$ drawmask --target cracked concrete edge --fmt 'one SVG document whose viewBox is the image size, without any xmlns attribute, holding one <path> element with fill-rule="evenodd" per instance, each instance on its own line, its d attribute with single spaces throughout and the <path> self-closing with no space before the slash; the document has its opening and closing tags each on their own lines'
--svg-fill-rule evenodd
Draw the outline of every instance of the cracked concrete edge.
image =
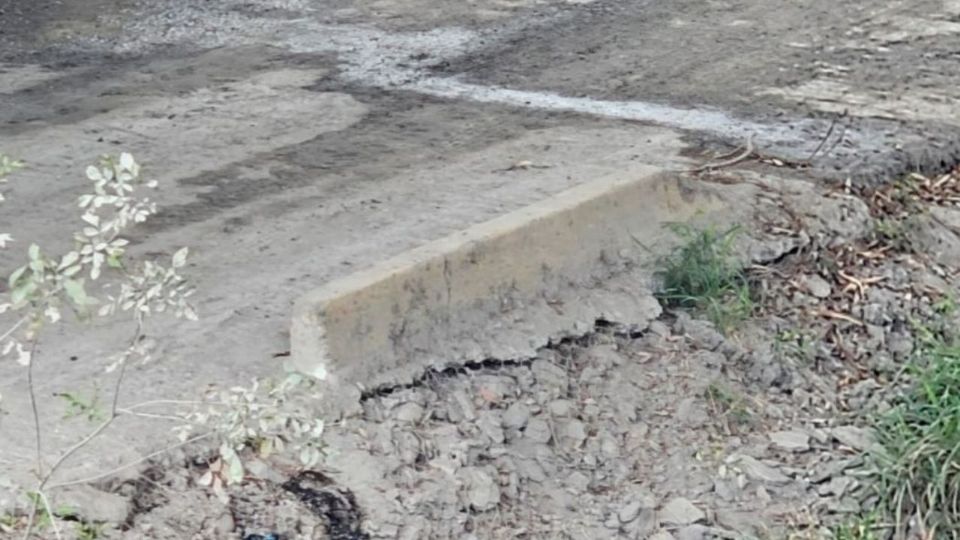
<svg viewBox="0 0 960 540">
<path fill-rule="evenodd" d="M 598 319 L 642 325 L 659 315 L 661 309 L 651 293 L 652 264 L 674 242 L 664 223 L 695 220 L 731 222 L 731 208 L 746 201 L 744 189 L 723 189 L 653 166 L 633 176 L 614 175 L 583 184 L 542 201 L 404 253 L 375 266 L 334 281 L 301 297 L 295 304 L 291 329 L 291 354 L 286 367 L 325 380 L 331 392 L 327 399 L 359 402 L 360 390 L 413 382 L 428 369 L 494 358 L 505 359 L 528 358 L 552 339 L 589 332 Z"/>
</svg>

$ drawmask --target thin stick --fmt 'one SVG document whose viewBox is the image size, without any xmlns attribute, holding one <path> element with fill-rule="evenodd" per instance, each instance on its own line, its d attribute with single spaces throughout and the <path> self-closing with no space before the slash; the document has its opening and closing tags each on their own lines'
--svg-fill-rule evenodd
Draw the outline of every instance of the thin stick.
<svg viewBox="0 0 960 540">
<path fill-rule="evenodd" d="M 136 412 L 136 411 L 124 408 L 118 408 L 117 411 L 119 415 L 135 416 L 136 417 L 158 419 L 176 421 L 185 421 L 187 418 L 183 416 L 166 415 L 162 414 Z"/>
<path fill-rule="evenodd" d="M 818 315 L 832 319 L 842 320 L 859 326 L 866 326 L 863 322 L 851 316 L 845 314 L 830 310 L 822 309 L 815 313 L 819 314 Z"/>
<path fill-rule="evenodd" d="M 42 453 L 42 439 L 40 421 L 35 389 L 33 379 L 33 369 L 35 361 L 35 356 L 39 335 L 32 340 L 29 353 L 30 355 L 27 371 L 28 390 L 31 406 L 34 425 L 37 466 L 37 474 L 40 478 L 44 475 Z"/>
<path fill-rule="evenodd" d="M 130 346 L 127 350 L 114 386 L 114 393 L 110 415 L 107 419 L 85 437 L 72 446 L 58 458 L 49 471 L 43 478 L 38 487 L 38 491 L 42 489 L 63 462 L 86 445 L 114 422 L 118 416 L 118 404 L 120 391 L 132 347 L 136 344 L 142 334 L 142 322 L 138 320 L 136 330 Z"/>
<path fill-rule="evenodd" d="M 689 170 L 688 172 L 696 173 L 728 167 L 744 161 L 753 155 L 755 148 L 753 144 L 754 135 L 752 132 L 746 141 L 746 145 L 744 151 L 738 155 L 730 159 L 704 165 L 700 167 Z"/>
<path fill-rule="evenodd" d="M 2 335 L 0 335 L 0 342 L 4 341 L 18 329 L 28 320 L 28 316 L 24 316 L 12 326 Z"/>
<path fill-rule="evenodd" d="M 57 517 L 54 513 L 52 506 L 51 506 L 47 497 L 41 490 L 37 492 L 38 497 L 42 502 L 46 512 L 50 519 L 50 522 L 55 535 L 58 540 L 62 540 L 62 534 L 57 523 Z"/>
<path fill-rule="evenodd" d="M 808 163 L 813 161 L 813 160 L 824 146 L 829 139 L 833 132 L 837 122 L 838 117 L 834 117 L 824 137 L 820 141 L 820 142 L 816 148 L 806 160 Z"/>
<path fill-rule="evenodd" d="M 31 358 L 28 367 L 28 386 L 33 412 L 37 442 L 38 474 L 40 478 L 36 488 L 36 493 L 43 498 L 45 506 L 48 506 L 43 490 L 50 479 L 64 462 L 98 436 L 112 424 L 118 416 L 118 404 L 120 391 L 131 351 L 141 337 L 143 328 L 142 319 L 138 316 L 136 329 L 127 350 L 114 386 L 114 393 L 109 417 L 92 431 L 64 452 L 51 466 L 44 474 L 42 462 L 42 451 L 40 434 L 39 415 L 36 403 L 32 372 L 34 354 L 38 340 L 33 341 L 31 347 Z M 35 518 L 36 506 L 33 507 L 24 538 L 27 539 L 32 532 Z M 48 511 L 52 522 L 56 518 L 48 507 Z M 57 538 L 62 538 L 56 528 Z"/>
<path fill-rule="evenodd" d="M 833 152 L 833 151 L 838 145 L 844 141 L 848 128 L 848 127 L 845 123 L 841 132 L 839 136 L 825 153 L 824 155 L 828 155 Z"/>
<path fill-rule="evenodd" d="M 194 400 L 150 400 L 125 407 L 124 411 L 133 411 L 140 408 L 149 407 L 156 405 L 201 405 L 205 404 L 216 405 L 215 403 L 209 403 L 204 401 Z"/>
</svg>

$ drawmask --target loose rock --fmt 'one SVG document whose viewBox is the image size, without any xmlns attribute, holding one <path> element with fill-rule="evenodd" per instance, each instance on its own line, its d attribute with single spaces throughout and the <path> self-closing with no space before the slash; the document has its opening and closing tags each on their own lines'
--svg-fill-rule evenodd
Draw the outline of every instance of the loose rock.
<svg viewBox="0 0 960 540">
<path fill-rule="evenodd" d="M 494 476 L 484 469 L 477 467 L 465 467 L 458 472 L 458 478 L 461 483 L 461 493 L 465 506 L 477 511 L 486 511 L 494 508 L 500 503 L 500 491 Z"/>
<path fill-rule="evenodd" d="M 872 447 L 875 443 L 875 437 L 873 432 L 868 429 L 849 425 L 847 426 L 841 426 L 833 428 L 830 433 L 838 442 L 855 450 L 864 451 Z"/>
<path fill-rule="evenodd" d="M 538 443 L 546 443 L 550 441 L 552 436 L 550 428 L 545 420 L 538 418 L 533 418 L 528 421 L 525 431 L 524 429 L 524 437 Z"/>
<path fill-rule="evenodd" d="M 520 402 L 514 402 L 503 414 L 502 419 L 504 427 L 518 430 L 525 427 L 530 416 L 530 411 L 528 406 Z"/>
<path fill-rule="evenodd" d="M 424 412 L 424 408 L 420 404 L 413 402 L 407 402 L 397 407 L 394 411 L 394 416 L 399 422 L 412 423 L 417 423 L 423 418 Z"/>
<path fill-rule="evenodd" d="M 770 433 L 769 437 L 774 446 L 782 450 L 790 452 L 805 452 L 810 449 L 809 442 L 810 436 L 806 433 L 799 431 L 787 430 L 789 431 L 781 431 Z"/>
<path fill-rule="evenodd" d="M 690 501 L 683 497 L 676 497 L 668 502 L 661 510 L 659 514 L 660 521 L 662 525 L 690 525 L 705 519 L 706 516 L 704 512 Z"/>
<path fill-rule="evenodd" d="M 622 507 L 618 512 L 617 516 L 621 523 L 627 523 L 636 519 L 641 509 L 641 503 L 638 501 L 634 501 Z"/>
<path fill-rule="evenodd" d="M 750 456 L 741 455 L 733 457 L 732 462 L 738 466 L 748 477 L 754 480 L 770 484 L 779 485 L 785 484 L 790 482 L 790 478 L 785 475 L 778 470 Z"/>
<path fill-rule="evenodd" d="M 801 282 L 810 294 L 818 298 L 823 299 L 829 297 L 832 291 L 832 288 L 830 284 L 820 276 L 816 274 L 811 274 L 802 277 Z"/>
</svg>

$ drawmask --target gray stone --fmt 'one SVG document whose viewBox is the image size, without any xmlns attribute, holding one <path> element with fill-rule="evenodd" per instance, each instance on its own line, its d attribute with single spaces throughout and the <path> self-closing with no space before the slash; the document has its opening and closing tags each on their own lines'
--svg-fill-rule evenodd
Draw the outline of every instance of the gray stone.
<svg viewBox="0 0 960 540">
<path fill-rule="evenodd" d="M 529 458 L 524 458 L 526 459 L 517 458 L 515 461 L 517 473 L 520 478 L 534 482 L 541 483 L 546 480 L 547 476 L 542 466 L 537 459 Z"/>
<path fill-rule="evenodd" d="M 574 471 L 567 477 L 566 484 L 567 486 L 576 492 L 585 492 L 589 486 L 590 479 L 586 475 L 579 471 Z"/>
<path fill-rule="evenodd" d="M 263 460 L 256 458 L 251 458 L 244 462 L 244 466 L 248 474 L 256 478 L 279 484 L 287 480 L 287 476 L 273 467 Z"/>
<path fill-rule="evenodd" d="M 594 419 L 598 417 L 601 411 L 600 406 L 596 403 L 589 399 L 585 401 L 582 409 L 584 416 Z"/>
<path fill-rule="evenodd" d="M 538 360 L 532 363 L 531 369 L 537 382 L 542 386 L 550 388 L 561 388 L 566 389 L 568 382 L 568 374 L 563 368 L 549 361 Z"/>
<path fill-rule="evenodd" d="M 703 404 L 697 398 L 689 397 L 684 399 L 678 404 L 675 415 L 677 421 L 689 427 L 698 427 L 704 425 L 708 419 L 708 414 Z"/>
<path fill-rule="evenodd" d="M 77 485 L 55 491 L 52 496 L 52 507 L 65 506 L 75 509 L 84 520 L 91 522 L 121 523 L 126 520 L 131 510 L 131 502 L 127 497 L 99 490 L 87 485 Z"/>
<path fill-rule="evenodd" d="M 817 428 L 812 428 L 807 430 L 810 435 L 817 443 L 822 444 L 827 444 L 830 440 L 830 436 L 825 430 Z"/>
<path fill-rule="evenodd" d="M 849 459 L 834 461 L 829 461 L 819 466 L 811 475 L 810 479 L 811 483 L 818 484 L 842 473 L 846 470 L 852 468 L 862 465 L 863 461 L 862 457 L 859 456 Z"/>
<path fill-rule="evenodd" d="M 224 538 L 231 536 L 231 534 L 235 529 L 235 523 L 233 517 L 230 512 L 224 512 L 217 517 L 212 523 L 212 527 L 217 537 Z"/>
<path fill-rule="evenodd" d="M 751 456 L 744 455 L 734 456 L 733 462 L 739 469 L 751 479 L 769 484 L 782 485 L 790 482 L 790 478 L 785 475 L 777 469 L 759 461 Z"/>
<path fill-rule="evenodd" d="M 430 528 L 429 524 L 425 518 L 418 516 L 411 516 L 402 527 L 401 527 L 396 540 L 419 540 L 430 536 L 429 533 Z"/>
<path fill-rule="evenodd" d="M 656 320 L 650 323 L 647 329 L 648 332 L 657 336 L 661 337 L 665 337 L 670 335 L 670 330 L 668 326 L 664 323 L 660 321 Z"/>
<path fill-rule="evenodd" d="M 624 401 L 617 401 L 614 405 L 619 417 L 618 421 L 623 424 L 635 422 L 637 418 L 636 404 Z"/>
<path fill-rule="evenodd" d="M 558 399 L 550 402 L 547 406 L 548 411 L 555 417 L 565 417 L 570 415 L 573 409 L 573 404 L 571 401 L 564 399 Z"/>
<path fill-rule="evenodd" d="M 504 427 L 518 430 L 525 427 L 530 416 L 530 412 L 529 407 L 522 403 L 516 402 L 506 409 L 503 414 L 502 419 Z"/>
<path fill-rule="evenodd" d="M 605 458 L 611 459 L 621 456 L 620 447 L 616 439 L 609 435 L 605 435 L 599 438 L 600 442 L 600 451 Z"/>
<path fill-rule="evenodd" d="M 670 532 L 664 531 L 660 531 L 650 536 L 647 540 L 676 540 L 674 536 Z"/>
<path fill-rule="evenodd" d="M 621 523 L 627 523 L 632 521 L 637 518 L 642 508 L 641 502 L 637 501 L 633 501 L 621 507 L 616 515 Z"/>
<path fill-rule="evenodd" d="M 841 444 L 855 450 L 862 451 L 869 449 L 875 444 L 875 440 L 874 433 L 869 429 L 849 425 L 847 426 L 839 426 L 830 430 L 830 435 Z"/>
<path fill-rule="evenodd" d="M 915 344 L 914 339 L 908 332 L 891 332 L 887 337 L 887 351 L 891 354 L 895 360 L 905 360 L 912 354 Z"/>
<path fill-rule="evenodd" d="M 882 374 L 891 374 L 896 372 L 900 368 L 894 360 L 892 356 L 885 351 L 874 351 L 867 360 L 869 367 L 877 373 Z"/>
<path fill-rule="evenodd" d="M 621 526 L 621 537 L 634 538 L 646 538 L 657 528 L 658 524 L 655 508 L 642 508 L 635 519 Z"/>
<path fill-rule="evenodd" d="M 718 350 L 726 341 L 722 334 L 716 330 L 713 324 L 707 321 L 691 318 L 689 314 L 681 312 L 678 316 L 675 326 L 675 331 L 679 334 L 686 335 L 695 348 L 710 350 Z"/>
<path fill-rule="evenodd" d="M 855 482 L 855 480 L 847 476 L 835 476 L 825 483 L 818 486 L 817 491 L 821 496 L 829 496 L 842 497 L 850 488 Z"/>
<path fill-rule="evenodd" d="M 703 525 L 694 524 L 684 527 L 675 532 L 677 540 L 704 540 L 712 537 L 710 528 Z"/>
<path fill-rule="evenodd" d="M 770 505 L 772 501 L 772 497 L 768 490 L 762 485 L 757 487 L 756 492 L 756 497 L 759 502 L 764 506 Z"/>
<path fill-rule="evenodd" d="M 422 420 L 425 412 L 423 406 L 414 402 L 407 402 L 396 407 L 393 412 L 393 416 L 397 421 L 407 423 L 416 423 Z"/>
<path fill-rule="evenodd" d="M 618 349 L 616 345 L 610 344 L 601 344 L 590 347 L 587 354 L 593 363 L 604 367 L 608 369 L 623 363 L 623 353 Z"/>
<path fill-rule="evenodd" d="M 524 432 L 524 437 L 539 443 L 548 443 L 552 437 L 550 428 L 546 421 L 540 418 L 531 418 L 528 422 Z"/>
<path fill-rule="evenodd" d="M 725 528 L 736 532 L 743 536 L 753 536 L 758 532 L 756 524 L 758 520 L 756 514 L 728 509 L 717 509 L 715 513 L 715 520 L 718 525 Z"/>
<path fill-rule="evenodd" d="M 770 433 L 769 437 L 774 446 L 779 449 L 790 452 L 804 452 L 810 450 L 809 442 L 810 436 L 806 433 L 801 431 L 787 430 Z"/>
<path fill-rule="evenodd" d="M 867 339 L 862 342 L 861 344 L 864 349 L 871 351 L 881 350 L 885 348 L 886 332 L 884 328 L 880 326 L 872 325 L 866 325 Z"/>
<path fill-rule="evenodd" d="M 501 426 L 502 420 L 498 413 L 494 411 L 481 411 L 477 420 L 477 425 L 485 436 L 494 444 L 502 444 L 505 439 L 504 431 Z"/>
<path fill-rule="evenodd" d="M 642 448 L 648 444 L 650 427 L 645 423 L 641 422 L 629 427 L 625 437 L 625 442 L 624 447 L 627 452 L 632 452 Z"/>
<path fill-rule="evenodd" d="M 735 500 L 740 491 L 740 489 L 734 481 L 729 479 L 715 479 L 714 482 L 713 489 L 717 496 L 726 501 L 731 501 Z"/>
<path fill-rule="evenodd" d="M 833 500 L 827 509 L 832 513 L 839 514 L 855 514 L 861 512 L 861 507 L 858 501 L 850 497 L 846 497 L 838 500 Z"/>
<path fill-rule="evenodd" d="M 658 525 L 657 510 L 653 507 L 642 508 L 638 516 L 630 525 L 630 529 L 640 535 L 646 536 L 656 529 Z"/>
<path fill-rule="evenodd" d="M 832 291 L 832 287 L 827 281 L 817 274 L 812 274 L 801 277 L 801 282 L 810 294 L 818 298 L 823 299 L 829 297 Z"/>
<path fill-rule="evenodd" d="M 457 390 L 452 393 L 453 402 L 450 407 L 451 420 L 456 422 L 462 419 L 473 421 L 476 417 L 476 412 L 474 404 L 468 395 L 461 390 Z"/>
<path fill-rule="evenodd" d="M 583 422 L 576 420 L 571 420 L 563 425 L 562 433 L 561 437 L 565 444 L 576 448 L 582 445 L 587 436 L 586 427 Z"/>
<path fill-rule="evenodd" d="M 475 467 L 465 467 L 456 473 L 461 485 L 461 495 L 463 503 L 466 507 L 476 511 L 488 511 L 496 507 L 500 501 L 500 490 L 494 474 L 489 473 L 485 468 Z"/>
<path fill-rule="evenodd" d="M 416 435 L 409 431 L 401 431 L 394 436 L 392 448 L 397 458 L 403 463 L 409 465 L 413 465 L 421 455 L 422 451 L 422 440 Z M 276 483 L 282 483 L 282 479 L 281 481 Z"/>
<path fill-rule="evenodd" d="M 482 376 L 478 378 L 477 383 L 478 394 L 485 397 L 483 398 L 492 403 L 496 403 L 501 401 L 506 397 L 514 393 L 513 389 L 516 385 L 515 381 L 508 377 L 492 375 L 490 376 Z"/>
<path fill-rule="evenodd" d="M 659 518 L 662 525 L 668 525 L 681 526 L 690 525 L 698 522 L 704 520 L 706 516 L 704 512 L 687 499 L 682 497 L 676 497 L 665 504 L 659 514 Z"/>
</svg>

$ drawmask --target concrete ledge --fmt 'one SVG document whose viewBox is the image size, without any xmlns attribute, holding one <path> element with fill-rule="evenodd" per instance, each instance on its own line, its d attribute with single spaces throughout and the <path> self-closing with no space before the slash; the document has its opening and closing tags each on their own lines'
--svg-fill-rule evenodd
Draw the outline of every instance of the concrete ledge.
<svg viewBox="0 0 960 540">
<path fill-rule="evenodd" d="M 291 331 L 291 356 L 288 367 L 330 381 L 332 387 L 343 391 L 410 382 L 426 370 L 470 361 L 530 357 L 550 340 L 591 330 L 597 319 L 645 325 L 661 311 L 649 290 L 651 264 L 671 241 L 662 224 L 672 221 L 688 221 L 696 216 L 724 222 L 725 197 L 711 187 L 650 166 L 649 171 L 629 177 L 616 176 L 600 179 L 402 254 L 366 270 L 332 282 L 302 297 L 295 306 Z"/>
</svg>

